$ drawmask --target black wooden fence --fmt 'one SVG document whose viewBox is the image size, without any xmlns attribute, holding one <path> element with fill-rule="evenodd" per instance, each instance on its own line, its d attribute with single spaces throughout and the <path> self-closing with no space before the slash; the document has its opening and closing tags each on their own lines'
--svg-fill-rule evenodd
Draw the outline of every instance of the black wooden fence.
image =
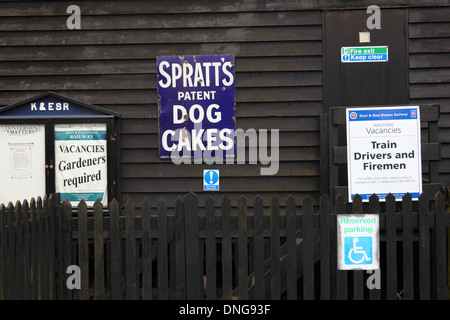
<svg viewBox="0 0 450 320">
<path fill-rule="evenodd" d="M 223 197 L 218 204 L 211 196 L 199 206 L 197 195 L 191 193 L 177 200 L 171 214 L 164 199 L 152 204 L 145 198 L 138 211 L 130 200 L 122 207 L 114 199 L 105 210 L 99 201 L 91 209 L 82 201 L 75 209 L 66 201 L 60 202 L 58 194 L 0 207 L 0 299 L 326 299 L 446 299 L 448 275 L 447 227 L 450 223 L 450 213 L 445 212 L 445 198 L 439 193 L 430 202 L 423 194 L 416 204 L 407 194 L 400 204 L 390 195 L 385 202 L 379 202 L 377 196 L 372 196 L 366 209 L 358 195 L 350 207 L 343 196 L 336 197 L 336 212 L 331 212 L 329 198 L 324 194 L 316 205 L 309 195 L 298 205 L 293 197 L 288 197 L 282 207 L 277 196 L 272 197 L 269 208 L 264 206 L 262 198 L 256 197 L 251 204 L 244 196 L 239 199 L 237 208 L 232 207 L 229 198 Z M 369 273 L 362 271 L 341 271 L 337 269 L 336 214 L 354 212 L 380 213 L 380 288 L 369 289 L 367 285 Z M 76 284 L 76 274 L 68 266 L 77 265 L 80 271 L 80 289 L 69 289 L 67 283 Z"/>
</svg>

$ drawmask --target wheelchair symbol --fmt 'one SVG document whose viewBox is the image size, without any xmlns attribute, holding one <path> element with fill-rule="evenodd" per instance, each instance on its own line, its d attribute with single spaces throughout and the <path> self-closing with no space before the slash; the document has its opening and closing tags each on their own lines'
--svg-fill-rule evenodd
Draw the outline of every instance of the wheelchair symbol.
<svg viewBox="0 0 450 320">
<path fill-rule="evenodd" d="M 345 264 L 370 264 L 372 259 L 372 237 L 345 237 Z M 357 244 L 361 244 L 358 246 Z"/>
</svg>

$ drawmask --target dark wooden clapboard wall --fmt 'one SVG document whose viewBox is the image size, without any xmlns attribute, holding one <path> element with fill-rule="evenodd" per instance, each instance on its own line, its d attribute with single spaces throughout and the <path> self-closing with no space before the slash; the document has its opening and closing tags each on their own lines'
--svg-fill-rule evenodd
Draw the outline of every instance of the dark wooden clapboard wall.
<svg viewBox="0 0 450 320">
<path fill-rule="evenodd" d="M 409 44 L 410 70 L 409 74 L 410 86 L 410 103 L 436 103 L 440 105 L 439 136 L 439 140 L 441 143 L 441 155 L 442 159 L 439 166 L 441 183 L 446 186 L 450 186 L 450 3 L 447 1 L 447 7 L 419 8 L 413 8 L 409 9 Z"/>
<path fill-rule="evenodd" d="M 322 109 L 321 12 L 292 10 L 292 5 L 276 1 L 274 10 L 244 2 L 236 7 L 203 1 L 187 1 L 183 7 L 173 6 L 171 1 L 80 1 L 76 3 L 81 8 L 81 30 L 66 30 L 68 1 L 23 2 L 0 2 L 1 36 L 0 68 L 2 73 L 0 103 L 6 105 L 47 90 L 55 92 L 118 112 L 122 115 L 122 182 L 122 202 L 130 197 L 138 204 L 146 195 L 152 202 L 164 195 L 170 204 L 178 196 L 194 191 L 204 198 L 211 193 L 202 192 L 202 175 L 204 167 L 221 169 L 221 194 L 228 194 L 236 204 L 238 195 L 245 194 L 253 198 L 257 194 L 286 196 L 292 192 L 299 200 L 305 193 L 319 194 L 319 115 Z M 158 132 L 156 94 L 156 57 L 162 55 L 182 55 L 234 54 L 236 58 L 237 127 L 244 129 L 280 129 L 280 167 L 277 176 L 260 176 L 260 164 L 206 165 L 175 165 L 171 162 L 158 160 Z"/>
<path fill-rule="evenodd" d="M 292 193 L 298 201 L 310 193 L 317 203 L 320 190 L 320 115 L 323 111 L 322 62 L 322 9 L 351 6 L 365 7 L 382 1 L 324 1 L 241 0 L 237 1 L 170 1 L 162 0 L 142 1 L 54 1 L 0 1 L 0 106 L 5 106 L 50 90 L 72 98 L 119 112 L 122 116 L 121 149 L 121 191 L 119 202 L 130 198 L 138 204 L 146 196 L 154 203 L 163 194 L 170 204 L 177 197 L 191 191 L 198 193 L 201 203 L 210 193 L 202 192 L 202 174 L 204 167 L 221 169 L 221 195 L 228 194 L 235 206 L 239 195 L 244 194 L 251 199 L 260 193 L 267 205 L 269 197 L 275 194 L 283 198 Z M 235 54 L 236 60 L 237 128 L 280 129 L 280 167 L 276 176 L 260 176 L 260 164 L 206 165 L 175 165 L 168 161 L 158 161 L 158 132 L 156 94 L 156 56 L 182 54 Z M 396 1 L 391 6 L 418 6 L 409 8 L 410 28 L 410 89 L 411 101 L 427 103 L 435 102 L 442 103 L 441 137 L 443 143 L 450 143 L 449 64 L 449 5 L 447 1 Z M 73 3 L 81 8 L 81 30 L 68 30 L 66 9 Z M 441 170 L 450 174 L 450 145 L 444 145 Z M 450 184 L 450 175 L 443 174 L 443 181 Z"/>
</svg>

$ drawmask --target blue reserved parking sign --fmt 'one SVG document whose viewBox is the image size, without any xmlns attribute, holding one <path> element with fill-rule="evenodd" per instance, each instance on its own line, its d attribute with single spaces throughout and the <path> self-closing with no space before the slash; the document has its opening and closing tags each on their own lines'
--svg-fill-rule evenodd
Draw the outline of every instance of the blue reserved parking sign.
<svg viewBox="0 0 450 320">
<path fill-rule="evenodd" d="M 372 245 L 373 241 L 372 237 L 344 237 L 344 253 L 345 255 L 344 260 L 346 265 L 355 265 L 372 264 L 373 260 L 373 254 Z"/>
</svg>

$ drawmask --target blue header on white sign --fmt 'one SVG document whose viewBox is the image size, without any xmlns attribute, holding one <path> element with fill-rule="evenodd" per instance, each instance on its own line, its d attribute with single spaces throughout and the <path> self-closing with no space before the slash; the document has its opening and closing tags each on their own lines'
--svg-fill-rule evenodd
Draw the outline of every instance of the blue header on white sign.
<svg viewBox="0 0 450 320">
<path fill-rule="evenodd" d="M 417 108 L 403 108 L 399 109 L 380 109 L 372 110 L 374 109 L 366 110 L 352 110 L 348 111 L 348 117 L 349 121 L 373 121 L 382 120 L 380 121 L 387 120 L 404 120 L 417 119 Z"/>
</svg>

